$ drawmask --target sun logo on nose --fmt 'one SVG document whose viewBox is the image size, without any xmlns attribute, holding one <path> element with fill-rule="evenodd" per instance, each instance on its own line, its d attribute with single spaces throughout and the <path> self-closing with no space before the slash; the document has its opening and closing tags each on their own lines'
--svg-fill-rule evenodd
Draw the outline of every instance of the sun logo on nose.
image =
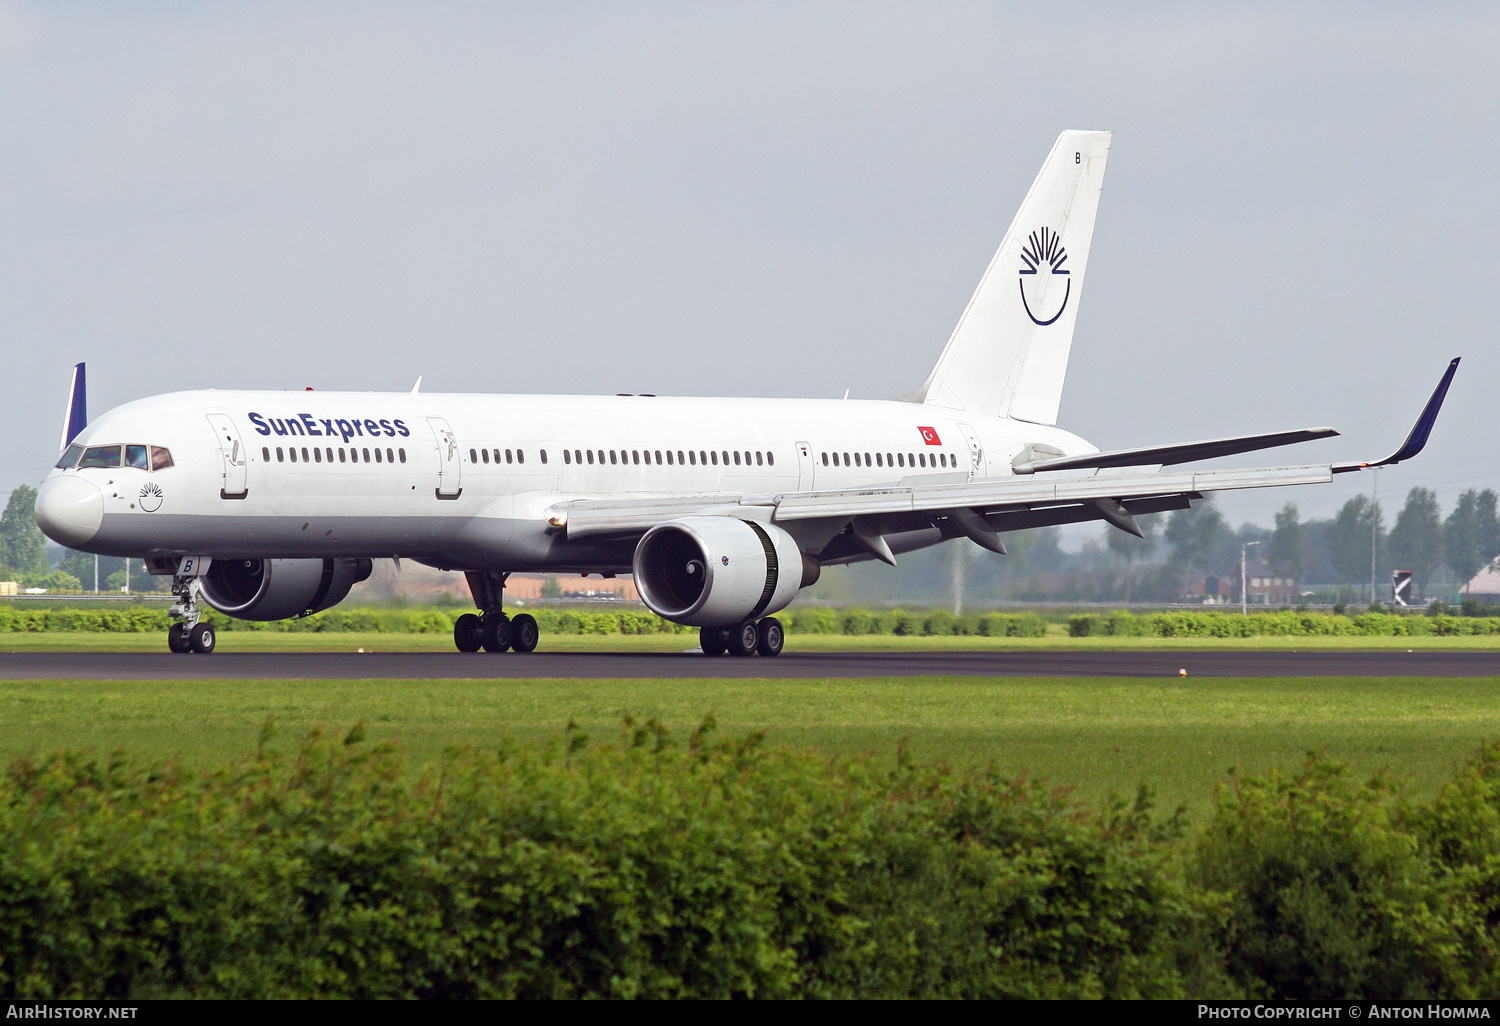
<svg viewBox="0 0 1500 1026">
<path fill-rule="evenodd" d="M 1031 233 L 1021 252 L 1021 260 L 1027 265 L 1019 270 L 1018 284 L 1026 311 L 1034 323 L 1040 326 L 1049 326 L 1061 316 L 1069 300 L 1071 291 L 1071 278 L 1067 279 L 1061 303 L 1050 318 L 1043 319 L 1033 308 L 1027 294 L 1028 276 L 1034 290 L 1032 295 L 1040 304 L 1045 301 L 1053 275 L 1070 275 L 1070 271 L 1063 266 L 1068 258 L 1059 233 L 1044 227 Z"/>
<path fill-rule="evenodd" d="M 153 482 L 149 482 L 141 488 L 138 498 L 139 507 L 146 512 L 154 512 L 159 509 L 162 504 L 164 494 L 160 486 Z"/>
</svg>

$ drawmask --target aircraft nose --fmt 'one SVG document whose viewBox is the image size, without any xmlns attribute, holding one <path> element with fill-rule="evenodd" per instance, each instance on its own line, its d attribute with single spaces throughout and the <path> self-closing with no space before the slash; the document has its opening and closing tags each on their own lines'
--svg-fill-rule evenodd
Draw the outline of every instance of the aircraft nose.
<svg viewBox="0 0 1500 1026">
<path fill-rule="evenodd" d="M 89 481 L 72 474 L 51 477 L 43 483 L 35 503 L 35 514 L 38 525 L 45 535 L 63 546 L 80 549 L 96 535 L 101 525 L 104 508 L 104 497 L 101 489 Z"/>
</svg>

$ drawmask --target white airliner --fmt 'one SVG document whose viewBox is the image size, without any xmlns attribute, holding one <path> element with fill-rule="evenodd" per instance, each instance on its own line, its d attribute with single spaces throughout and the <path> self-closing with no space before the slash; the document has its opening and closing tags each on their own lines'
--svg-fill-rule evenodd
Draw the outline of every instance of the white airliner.
<svg viewBox="0 0 1500 1026">
<path fill-rule="evenodd" d="M 1183 508 L 1209 491 L 1329 482 L 1334 474 L 1407 460 L 1423 448 L 1458 362 L 1454 359 L 1402 448 L 1380 462 L 1198 471 L 1165 467 L 1337 434 L 1322 428 L 1105 452 L 1055 425 L 1110 144 L 1109 132 L 1068 131 L 1060 135 L 928 379 L 912 393 L 890 401 L 436 394 L 208 390 L 165 394 L 122 405 L 85 426 L 82 364 L 76 368 L 61 457 L 38 492 L 37 521 L 49 538 L 76 550 L 145 559 L 152 572 L 173 577 L 171 651 L 212 652 L 215 633 L 200 617 L 201 601 L 233 617 L 263 621 L 306 615 L 339 603 L 379 558 L 404 558 L 465 573 L 479 613 L 460 616 L 454 631 L 458 649 L 531 652 L 538 642 L 536 620 L 503 612 L 503 585 L 512 571 L 632 574 L 646 606 L 671 621 L 699 627 L 703 652 L 777 655 L 784 637 L 775 616 L 827 566 L 874 558 L 895 564 L 895 555 L 961 537 L 1002 555 L 1005 531 L 1094 520 L 1137 534 L 1135 515 Z"/>
</svg>

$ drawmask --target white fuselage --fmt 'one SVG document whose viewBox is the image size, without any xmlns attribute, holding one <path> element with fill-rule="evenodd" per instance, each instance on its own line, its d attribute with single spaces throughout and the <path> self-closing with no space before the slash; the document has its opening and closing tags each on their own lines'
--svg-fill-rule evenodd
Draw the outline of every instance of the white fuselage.
<svg viewBox="0 0 1500 1026">
<path fill-rule="evenodd" d="M 959 482 L 1012 474 L 1012 460 L 1028 446 L 1042 445 L 1070 455 L 1095 449 L 1060 429 L 906 402 L 698 398 L 310 392 L 196 391 L 155 396 L 118 407 L 91 422 L 73 441 L 79 447 L 142 445 L 168 449 L 173 466 L 155 470 L 128 466 L 54 468 L 38 495 L 38 519 L 53 539 L 78 550 L 136 557 L 203 555 L 216 558 L 405 557 L 452 569 L 621 571 L 629 568 L 630 546 L 619 542 L 571 542 L 545 525 L 548 509 L 568 500 L 694 494 L 768 494 L 902 484 Z"/>
</svg>

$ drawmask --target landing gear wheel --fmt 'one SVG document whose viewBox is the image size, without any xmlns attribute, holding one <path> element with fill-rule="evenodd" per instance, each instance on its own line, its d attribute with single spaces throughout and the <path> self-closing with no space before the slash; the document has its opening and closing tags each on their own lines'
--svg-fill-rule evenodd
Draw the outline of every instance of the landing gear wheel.
<svg viewBox="0 0 1500 1026">
<path fill-rule="evenodd" d="M 512 638 L 512 623 L 503 613 L 491 613 L 483 617 L 480 635 L 482 645 L 486 651 L 493 653 L 502 653 L 510 649 Z"/>
<path fill-rule="evenodd" d="M 700 632 L 700 646 L 705 655 L 714 656 L 724 655 L 727 647 L 726 629 L 719 627 L 701 627 Z"/>
<path fill-rule="evenodd" d="M 191 647 L 188 637 L 188 628 L 186 624 L 181 622 L 176 622 L 169 627 L 168 636 L 168 645 L 170 652 L 177 654 L 185 654 L 191 652 Z"/>
<path fill-rule="evenodd" d="M 481 639 L 480 635 L 482 622 L 479 616 L 471 613 L 467 613 L 458 617 L 454 624 L 454 641 L 457 648 L 460 652 L 477 652 L 481 646 Z"/>
<path fill-rule="evenodd" d="M 750 656 L 756 653 L 759 642 L 759 634 L 756 624 L 751 620 L 734 625 L 727 629 L 727 648 L 730 655 L 737 656 Z"/>
<path fill-rule="evenodd" d="M 784 645 L 784 630 L 779 620 L 774 617 L 767 617 L 759 621 L 757 626 L 758 640 L 757 649 L 760 655 L 771 657 L 777 656 L 782 652 Z"/>
<path fill-rule="evenodd" d="M 512 619 L 510 623 L 511 629 L 511 645 L 514 652 L 523 654 L 533 652 L 537 646 L 539 639 L 539 628 L 533 616 L 523 613 Z"/>
<path fill-rule="evenodd" d="M 188 631 L 188 639 L 192 652 L 199 654 L 210 654 L 214 651 L 216 644 L 216 633 L 208 623 L 200 621 Z"/>
</svg>

